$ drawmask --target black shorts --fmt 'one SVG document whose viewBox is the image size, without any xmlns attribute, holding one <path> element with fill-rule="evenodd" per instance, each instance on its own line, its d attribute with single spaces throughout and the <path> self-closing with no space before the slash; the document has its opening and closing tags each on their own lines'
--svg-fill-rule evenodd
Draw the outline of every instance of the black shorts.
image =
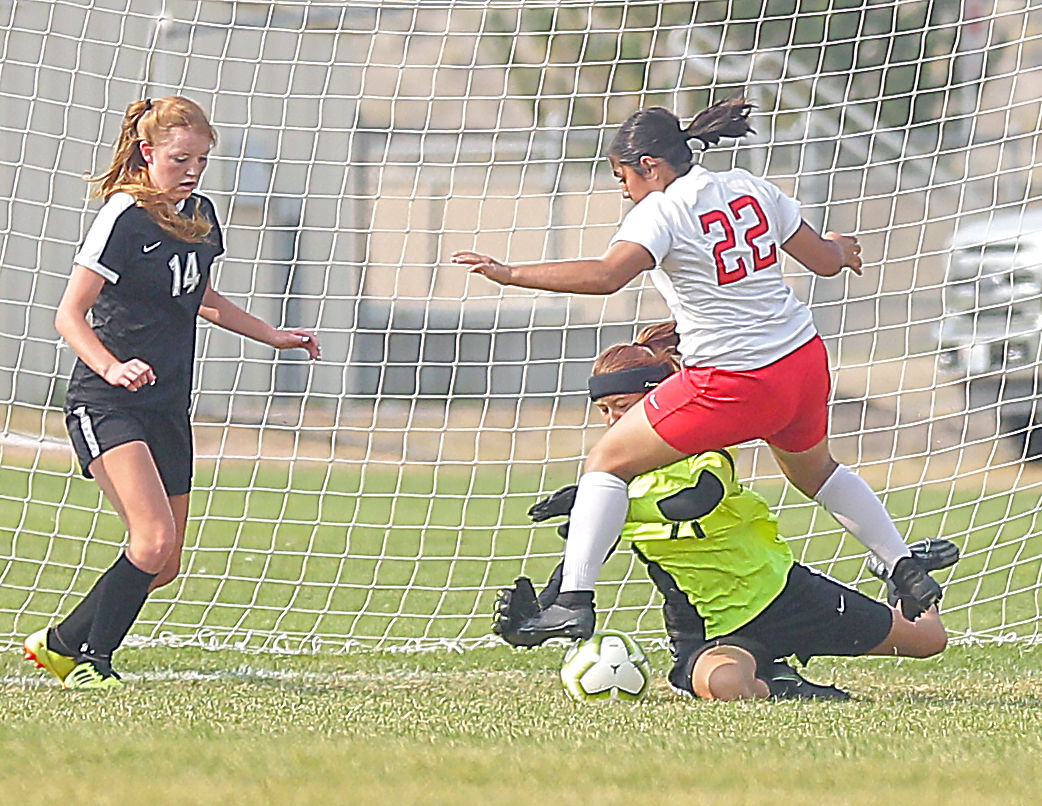
<svg viewBox="0 0 1042 806">
<path fill-rule="evenodd" d="M 724 644 L 737 645 L 750 651 L 757 660 L 758 669 L 766 669 L 774 660 L 795 655 L 803 662 L 814 656 L 862 656 L 884 641 L 892 628 L 893 614 L 889 607 L 800 564 L 793 564 L 785 588 L 755 619 L 726 636 L 708 641 L 675 641 L 675 663 L 669 677 L 674 686 L 690 692 L 692 671 L 699 655 L 713 646 Z"/>
<path fill-rule="evenodd" d="M 92 479 L 89 466 L 96 458 L 108 450 L 133 441 L 144 441 L 149 448 L 167 494 L 171 496 L 186 494 L 190 491 L 193 462 L 193 448 L 191 428 L 187 411 L 119 409 L 96 407 L 89 404 L 73 403 L 66 408 L 66 425 L 84 476 Z"/>
<path fill-rule="evenodd" d="M 739 647 L 749 652 L 755 658 L 757 669 L 757 676 L 765 680 L 769 677 L 770 668 L 776 657 L 771 657 L 767 648 L 757 642 L 733 634 L 705 641 L 688 640 L 673 641 L 674 664 L 668 675 L 669 682 L 676 689 L 694 695 L 692 675 L 698 659 L 705 652 L 716 647 L 726 645 Z"/>
</svg>

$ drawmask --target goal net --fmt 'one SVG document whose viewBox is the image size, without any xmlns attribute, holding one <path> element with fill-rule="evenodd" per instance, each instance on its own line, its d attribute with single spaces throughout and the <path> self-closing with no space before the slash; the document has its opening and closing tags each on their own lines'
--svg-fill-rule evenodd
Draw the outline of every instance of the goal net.
<svg viewBox="0 0 1042 806">
<path fill-rule="evenodd" d="M 228 250 L 214 277 L 219 291 L 273 324 L 314 328 L 324 344 L 321 362 L 281 354 L 200 323 L 195 398 L 196 474 L 181 577 L 150 597 L 132 639 L 289 652 L 491 644 L 490 615 L 496 590 L 522 572 L 542 582 L 563 548 L 552 525 L 533 526 L 525 515 L 532 502 L 577 478 L 582 458 L 602 431 L 584 393 L 594 355 L 668 315 L 657 292 L 640 278 L 609 298 L 503 289 L 447 261 L 453 250 L 474 248 L 516 262 L 600 255 L 626 208 L 603 155 L 617 126 L 638 107 L 661 104 L 688 119 L 707 104 L 745 90 L 754 105 L 755 136 L 703 156 L 707 168 L 745 167 L 794 195 L 815 227 L 859 234 L 867 261 L 864 275 L 822 279 L 787 263 L 787 278 L 813 311 L 834 367 L 833 452 L 872 483 L 909 539 L 944 536 L 962 548 L 961 563 L 943 572 L 945 620 L 957 640 L 1037 640 L 1042 622 L 1041 415 L 1036 413 L 1042 286 L 1039 83 L 1042 79 L 1042 12 L 1034 0 L 969 0 L 943 3 L 847 0 L 431 0 L 240 2 L 209 0 L 1 0 L 0 22 L 0 641 L 11 642 L 65 614 L 118 554 L 125 532 L 93 482 L 81 478 L 66 443 L 61 406 L 73 356 L 54 331 L 53 318 L 78 243 L 95 212 L 81 176 L 107 167 L 124 108 L 134 99 L 184 93 L 209 110 L 220 137 L 202 186 L 219 208 Z M 764 444 L 739 448 L 742 477 L 775 505 L 796 558 L 878 597 L 882 585 L 865 571 L 866 551 L 820 509 L 786 485 Z M 606 568 L 596 594 L 601 623 L 648 639 L 663 634 L 656 593 L 628 552 L 619 551 Z"/>
</svg>

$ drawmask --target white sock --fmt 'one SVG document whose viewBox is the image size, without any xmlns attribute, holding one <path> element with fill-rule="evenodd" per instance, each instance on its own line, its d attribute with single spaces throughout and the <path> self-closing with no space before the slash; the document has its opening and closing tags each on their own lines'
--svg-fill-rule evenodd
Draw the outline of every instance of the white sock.
<svg viewBox="0 0 1042 806">
<path fill-rule="evenodd" d="M 865 481 L 844 465 L 839 465 L 820 488 L 815 498 L 841 525 L 869 549 L 881 558 L 890 572 L 901 557 L 910 556 L 908 545 L 898 532 L 889 514 L 878 497 Z"/>
<path fill-rule="evenodd" d="M 629 502 L 626 481 L 608 472 L 595 471 L 584 473 L 579 480 L 575 500 L 569 516 L 569 528 L 564 557 L 561 591 L 593 591 L 599 572 L 612 548 L 618 540 L 626 520 Z"/>
</svg>

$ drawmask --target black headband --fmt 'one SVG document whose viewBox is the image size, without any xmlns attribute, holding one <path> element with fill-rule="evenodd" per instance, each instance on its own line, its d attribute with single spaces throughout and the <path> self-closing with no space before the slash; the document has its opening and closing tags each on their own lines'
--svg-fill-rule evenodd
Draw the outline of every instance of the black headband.
<svg viewBox="0 0 1042 806">
<path fill-rule="evenodd" d="M 589 379 L 589 389 L 590 399 L 594 401 L 612 395 L 638 393 L 645 393 L 671 375 L 675 370 L 670 364 L 657 364 L 649 366 L 642 366 L 630 369 L 607 373 L 592 375 Z"/>
</svg>

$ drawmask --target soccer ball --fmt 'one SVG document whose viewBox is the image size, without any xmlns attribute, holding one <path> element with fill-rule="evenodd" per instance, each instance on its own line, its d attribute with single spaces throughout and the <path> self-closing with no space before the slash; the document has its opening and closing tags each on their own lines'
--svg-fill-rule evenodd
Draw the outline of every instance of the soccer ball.
<svg viewBox="0 0 1042 806">
<path fill-rule="evenodd" d="M 634 639 L 621 632 L 605 630 L 596 632 L 588 639 L 577 642 L 566 652 L 560 672 L 561 679 L 568 694 L 578 701 L 618 700 L 635 701 L 642 697 L 647 689 L 650 676 L 650 668 L 646 656 Z"/>
</svg>

